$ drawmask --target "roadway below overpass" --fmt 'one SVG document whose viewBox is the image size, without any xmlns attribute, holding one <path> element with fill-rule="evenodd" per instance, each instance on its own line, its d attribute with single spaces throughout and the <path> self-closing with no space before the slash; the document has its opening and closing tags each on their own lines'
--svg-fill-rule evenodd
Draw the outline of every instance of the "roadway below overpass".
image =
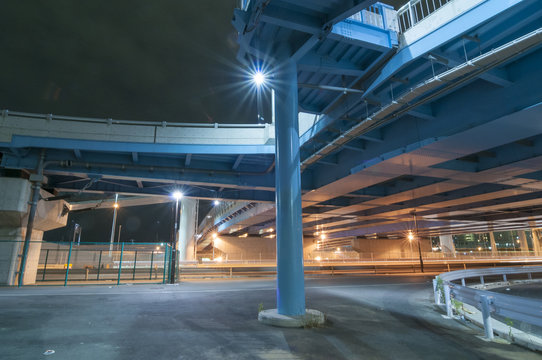
<svg viewBox="0 0 542 360">
<path fill-rule="evenodd" d="M 0 316 L 2 320 L 0 342 L 2 358 L 11 359 L 39 358 L 48 349 L 55 350 L 54 359 L 185 359 L 464 359 L 541 359 L 540 355 L 514 345 L 487 342 L 479 338 L 483 330 L 443 318 L 433 305 L 431 277 L 422 275 L 397 276 L 380 276 L 346 277 L 338 279 L 306 279 L 307 304 L 324 312 L 328 318 L 325 326 L 320 328 L 291 329 L 266 326 L 256 320 L 259 304 L 267 309 L 275 306 L 275 280 L 248 280 L 184 282 L 178 285 L 152 285 L 109 287 L 27 287 L 20 289 L 0 288 Z"/>
</svg>

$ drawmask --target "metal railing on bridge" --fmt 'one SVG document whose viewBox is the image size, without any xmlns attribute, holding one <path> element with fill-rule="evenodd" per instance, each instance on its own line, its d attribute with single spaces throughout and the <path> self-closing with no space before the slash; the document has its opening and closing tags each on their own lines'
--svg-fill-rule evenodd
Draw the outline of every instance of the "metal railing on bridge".
<svg viewBox="0 0 542 360">
<path fill-rule="evenodd" d="M 404 32 L 412 27 L 425 18 L 433 13 L 440 8 L 448 3 L 452 2 L 454 0 L 411 0 L 397 11 L 397 16 L 401 32 Z"/>
</svg>

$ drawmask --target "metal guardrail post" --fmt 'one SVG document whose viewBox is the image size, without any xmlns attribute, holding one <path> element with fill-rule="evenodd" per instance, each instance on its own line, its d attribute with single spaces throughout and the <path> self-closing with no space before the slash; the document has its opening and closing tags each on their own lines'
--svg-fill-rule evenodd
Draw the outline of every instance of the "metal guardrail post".
<svg viewBox="0 0 542 360">
<path fill-rule="evenodd" d="M 70 266 L 71 257 L 73 245 L 73 242 L 71 242 L 70 245 L 67 262 L 66 266 L 66 270 L 64 286 L 67 286 L 68 279 Z"/>
<path fill-rule="evenodd" d="M 135 280 L 136 269 L 137 257 L 137 251 L 136 249 L 134 256 L 134 260 L 133 275 L 132 280 Z"/>
<path fill-rule="evenodd" d="M 462 286 L 466 286 L 465 279 L 466 278 L 462 278 L 461 281 Z"/>
<path fill-rule="evenodd" d="M 480 300 L 482 312 L 484 326 L 486 338 L 492 341 L 494 337 L 490 313 L 490 304 L 492 303 L 492 299 L 486 295 L 482 295 Z"/>
<path fill-rule="evenodd" d="M 167 283 L 166 282 L 166 268 L 167 262 L 168 250 L 168 246 L 166 245 L 164 252 L 164 256 L 163 273 L 163 284 Z"/>
<path fill-rule="evenodd" d="M 439 305 L 441 304 L 440 299 L 440 290 L 438 287 L 438 281 L 435 277 L 435 279 L 433 279 L 433 284 L 434 296 L 435 304 Z"/>
<path fill-rule="evenodd" d="M 42 281 L 44 281 L 45 280 L 47 265 L 49 253 L 49 249 L 47 249 L 46 252 L 46 254 L 44 266 L 42 277 Z"/>
<path fill-rule="evenodd" d="M 445 301 L 447 314 L 448 317 L 452 317 L 453 315 L 451 300 L 451 294 L 450 287 L 448 284 L 444 284 Z"/>
<path fill-rule="evenodd" d="M 151 256 L 150 269 L 149 280 L 152 280 L 153 263 L 154 259 L 154 250 L 151 251 Z"/>
<path fill-rule="evenodd" d="M 117 281 L 117 285 L 121 284 L 120 283 L 121 274 L 122 268 L 122 262 L 124 246 L 124 242 L 123 241 L 121 248 L 121 252 L 119 262 L 119 268 Z"/>
<path fill-rule="evenodd" d="M 503 281 L 506 282 L 507 282 L 507 278 L 506 274 L 503 274 Z"/>
<path fill-rule="evenodd" d="M 100 272 L 101 268 L 101 264 L 102 254 L 103 250 L 100 250 L 99 259 L 99 261 L 97 273 L 97 280 L 99 280 Z"/>
<path fill-rule="evenodd" d="M 485 285 L 484 278 L 483 276 L 480 276 L 480 281 L 481 285 Z"/>
</svg>

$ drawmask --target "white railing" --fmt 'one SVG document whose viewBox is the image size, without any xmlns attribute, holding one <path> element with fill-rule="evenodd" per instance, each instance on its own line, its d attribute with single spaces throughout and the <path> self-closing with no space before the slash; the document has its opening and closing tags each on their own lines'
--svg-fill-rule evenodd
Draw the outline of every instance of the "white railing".
<svg viewBox="0 0 542 360">
<path fill-rule="evenodd" d="M 440 8 L 453 0 L 411 0 L 397 11 L 397 16 L 401 32 L 404 32 Z"/>
<path fill-rule="evenodd" d="M 371 6 L 353 15 L 347 19 L 347 21 L 360 22 L 364 24 L 386 30 L 392 30 L 399 33 L 399 29 L 397 13 L 391 6 L 377 2 Z"/>
<path fill-rule="evenodd" d="M 169 127 L 198 128 L 264 128 L 270 125 L 266 124 L 231 124 L 209 123 L 189 123 L 177 122 L 155 121 L 122 120 L 107 118 L 94 118 L 84 117 L 66 116 L 51 114 L 43 114 L 20 112 L 5 110 L 1 110 L 1 116 L 5 118 L 9 116 L 21 118 L 38 119 L 45 119 L 51 121 L 57 120 L 62 121 L 67 121 L 104 124 L 109 125 L 132 125 L 158 127 L 162 128 Z"/>
<path fill-rule="evenodd" d="M 485 285 L 485 278 L 499 276 L 504 282 L 508 282 L 507 275 L 516 274 L 525 274 L 527 279 L 532 279 L 532 273 L 542 273 L 542 266 L 527 266 L 523 267 L 505 267 L 454 271 L 441 274 L 433 280 L 433 286 L 435 302 L 440 305 L 443 297 L 448 317 L 453 317 L 453 303 L 461 302 L 472 306 L 481 311 L 487 339 L 493 339 L 493 329 L 491 315 L 498 315 L 502 317 L 527 323 L 535 326 L 542 327 L 542 302 L 538 299 L 530 299 L 473 288 L 465 286 L 465 279 L 472 278 L 480 279 L 480 285 Z M 453 282 L 461 280 L 461 285 Z"/>
</svg>

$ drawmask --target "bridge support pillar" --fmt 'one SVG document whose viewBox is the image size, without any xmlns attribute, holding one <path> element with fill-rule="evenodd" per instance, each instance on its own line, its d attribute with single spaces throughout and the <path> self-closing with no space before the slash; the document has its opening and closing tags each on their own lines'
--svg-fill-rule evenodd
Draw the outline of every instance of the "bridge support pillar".
<svg viewBox="0 0 542 360">
<path fill-rule="evenodd" d="M 523 230 L 518 230 L 517 232 L 519 237 L 520 243 L 520 251 L 523 252 L 528 252 L 529 250 L 529 248 L 525 231 Z"/>
<path fill-rule="evenodd" d="M 180 215 L 180 223 L 178 235 L 178 245 L 177 245 L 179 257 L 178 258 L 179 261 L 190 261 L 195 259 L 194 248 L 194 237 L 196 229 L 196 212 L 197 200 L 185 198 L 181 200 Z"/>
<path fill-rule="evenodd" d="M 0 197 L 3 201 L 0 205 L 0 285 L 16 285 L 18 281 L 18 274 L 23 252 L 23 246 L 26 233 L 26 226 L 28 221 L 29 203 L 32 194 L 30 182 L 26 179 L 18 178 L 0 177 Z M 63 201 L 57 201 L 47 202 L 40 200 L 37 205 L 34 223 L 24 268 L 23 284 L 35 284 L 41 248 L 43 232 L 66 225 L 67 215 L 62 215 Z M 48 197 L 47 193 L 41 190 L 41 198 Z"/>
<path fill-rule="evenodd" d="M 492 229 L 490 229 L 489 234 L 491 249 L 491 253 L 494 255 L 496 255 L 498 250 L 496 245 L 494 233 L 493 233 Z"/>
<path fill-rule="evenodd" d="M 455 245 L 454 244 L 452 235 L 440 235 L 439 238 L 441 249 L 444 255 L 447 256 L 451 256 L 455 257 L 456 255 Z"/>
<path fill-rule="evenodd" d="M 302 221 L 300 165 L 298 119 L 298 110 L 297 67 L 294 61 L 287 60 L 277 67 L 275 76 L 276 86 L 276 122 L 275 126 L 276 142 L 276 211 L 277 255 L 277 303 L 278 313 L 282 315 L 305 315 L 304 272 L 303 259 Z"/>
<path fill-rule="evenodd" d="M 540 229 L 533 229 L 535 228 L 531 229 L 533 245 L 533 248 L 535 256 L 542 256 L 542 246 L 540 242 L 541 239 L 540 234 Z"/>
</svg>

